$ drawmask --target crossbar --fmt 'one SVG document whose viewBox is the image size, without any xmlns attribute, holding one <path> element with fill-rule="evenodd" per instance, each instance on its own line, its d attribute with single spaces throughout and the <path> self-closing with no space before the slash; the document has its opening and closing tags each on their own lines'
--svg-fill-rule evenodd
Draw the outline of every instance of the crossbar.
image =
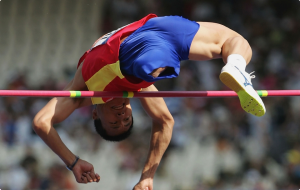
<svg viewBox="0 0 300 190">
<path fill-rule="evenodd" d="M 101 97 L 127 98 L 155 97 L 235 97 L 238 95 L 233 91 L 172 91 L 138 92 L 118 92 L 96 91 L 53 91 L 31 90 L 0 90 L 0 97 L 8 97 L 12 96 L 25 97 L 65 97 L 78 98 Z M 300 90 L 256 90 L 260 97 L 279 96 L 300 96 Z"/>
</svg>

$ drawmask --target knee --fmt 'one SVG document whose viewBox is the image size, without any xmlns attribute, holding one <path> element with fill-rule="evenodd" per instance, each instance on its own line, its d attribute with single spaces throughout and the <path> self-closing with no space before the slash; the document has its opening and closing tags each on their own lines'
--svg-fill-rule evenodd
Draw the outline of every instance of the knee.
<svg viewBox="0 0 300 190">
<path fill-rule="evenodd" d="M 231 37 L 226 40 L 222 48 L 222 54 L 224 62 L 226 61 L 227 57 L 231 54 L 238 54 L 242 55 L 245 59 L 247 63 L 249 63 L 251 59 L 252 55 L 252 50 L 250 45 L 246 39 L 244 37 L 240 36 L 233 36 L 235 37 Z"/>
<path fill-rule="evenodd" d="M 240 36 L 236 36 L 234 37 L 228 38 L 225 43 L 228 41 L 228 43 L 232 44 L 233 46 L 238 47 L 245 49 L 249 49 L 247 48 L 251 49 L 251 48 L 248 42 L 244 37 Z"/>
</svg>

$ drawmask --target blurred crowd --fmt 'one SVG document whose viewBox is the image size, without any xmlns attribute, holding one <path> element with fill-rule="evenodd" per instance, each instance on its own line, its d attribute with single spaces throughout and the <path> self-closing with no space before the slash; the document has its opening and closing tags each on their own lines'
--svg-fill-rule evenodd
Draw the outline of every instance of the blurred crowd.
<svg viewBox="0 0 300 190">
<path fill-rule="evenodd" d="M 164 98 L 175 120 L 174 132 L 171 143 L 164 156 L 154 180 L 154 189 L 191 190 L 249 190 L 300 189 L 300 120 L 298 115 L 300 111 L 300 97 L 263 97 L 267 111 L 265 116 L 258 118 L 244 112 L 241 107 L 237 98 Z M 151 122 L 143 110 L 138 100 L 131 100 L 135 122 L 133 134 L 126 140 L 120 143 L 110 143 L 103 140 L 95 133 L 91 116 L 92 107 L 83 108 L 76 111 L 64 122 L 55 126 L 64 142 L 73 152 L 94 165 L 102 177 L 99 186 L 79 186 L 70 172 L 66 170 L 62 162 L 42 141 L 34 132 L 31 127 L 33 117 L 49 100 L 44 98 L 24 98 L 6 97 L 0 99 L 0 190 L 37 189 L 92 189 L 102 187 L 102 189 L 131 189 L 138 181 L 148 151 L 151 127 Z M 300 40 L 299 36 L 300 22 L 299 1 L 265 0 L 212 0 L 208 1 L 192 0 L 155 0 L 151 1 L 135 0 L 105 0 L 100 13 L 99 36 L 103 34 L 139 19 L 149 13 L 155 13 L 159 16 L 168 15 L 179 15 L 192 20 L 215 22 L 222 24 L 238 32 L 248 40 L 253 50 L 253 58 L 246 70 L 250 72 L 255 70 L 256 78 L 252 80 L 254 87 L 261 90 L 292 89 L 300 89 Z M 229 90 L 219 81 L 218 76 L 224 63 L 220 59 L 211 61 L 184 61 L 181 65 L 180 77 L 157 82 L 156 85 L 159 90 Z M 26 73 L 18 73 L 8 81 L 6 89 L 16 90 L 33 89 L 26 80 Z M 63 81 L 48 80 L 35 89 L 42 90 L 61 90 L 72 76 L 70 72 Z"/>
</svg>

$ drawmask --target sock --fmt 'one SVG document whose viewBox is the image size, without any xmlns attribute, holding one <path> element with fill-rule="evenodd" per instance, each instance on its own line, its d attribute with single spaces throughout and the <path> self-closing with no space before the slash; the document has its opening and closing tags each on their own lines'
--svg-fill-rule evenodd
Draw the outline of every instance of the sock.
<svg viewBox="0 0 300 190">
<path fill-rule="evenodd" d="M 246 66 L 246 62 L 244 58 L 242 58 L 244 57 L 238 54 L 232 54 L 228 56 L 227 60 L 227 64 L 230 64 L 239 68 L 240 70 L 245 71 Z"/>
</svg>

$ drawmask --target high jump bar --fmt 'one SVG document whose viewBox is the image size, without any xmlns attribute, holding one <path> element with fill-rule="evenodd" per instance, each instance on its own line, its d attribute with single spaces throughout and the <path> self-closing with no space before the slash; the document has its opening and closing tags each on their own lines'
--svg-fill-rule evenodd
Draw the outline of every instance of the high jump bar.
<svg viewBox="0 0 300 190">
<path fill-rule="evenodd" d="M 158 91 L 134 92 L 129 92 L 125 91 L 121 92 L 95 91 L 54 91 L 32 90 L 0 90 L 0 97 L 8 97 L 12 96 L 25 97 L 65 97 L 78 98 L 101 97 L 129 98 L 153 97 L 235 97 L 238 95 L 233 91 Z M 300 90 L 256 90 L 260 97 L 279 96 L 300 96 Z"/>
</svg>

